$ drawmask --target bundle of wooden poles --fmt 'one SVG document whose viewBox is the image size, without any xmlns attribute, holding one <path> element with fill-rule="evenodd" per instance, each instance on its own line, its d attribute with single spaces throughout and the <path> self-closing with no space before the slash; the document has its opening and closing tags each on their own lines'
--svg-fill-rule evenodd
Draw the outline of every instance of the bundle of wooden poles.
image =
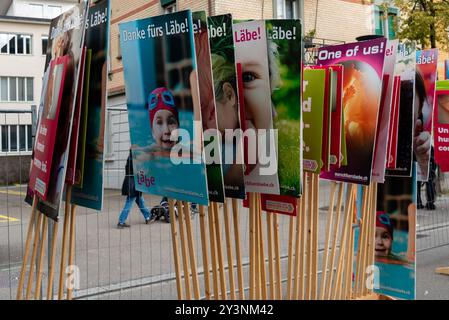
<svg viewBox="0 0 449 320">
<path fill-rule="evenodd" d="M 199 206 L 199 219 L 201 244 L 197 243 L 191 218 L 189 202 L 169 200 L 172 242 L 178 299 L 253 300 L 318 300 L 363 299 L 372 297 L 370 266 L 374 265 L 375 229 L 377 185 L 363 186 L 362 207 L 358 218 L 356 206 L 356 185 L 331 182 L 329 198 L 329 206 L 325 219 L 319 219 L 319 176 L 311 173 L 305 173 L 303 196 L 297 200 L 297 215 L 289 217 L 288 252 L 283 254 L 281 248 L 279 215 L 262 211 L 260 194 L 249 194 L 249 209 L 241 207 L 237 199 L 227 199 L 224 204 L 212 203 L 207 207 Z M 41 299 L 43 267 L 48 218 L 37 211 L 35 197 L 29 224 L 16 299 Z M 59 278 L 57 299 L 69 299 L 73 298 L 73 287 L 65 284 L 66 277 L 71 277 L 74 270 L 70 269 L 74 262 L 75 240 L 76 207 L 66 201 L 64 215 Z M 53 285 L 57 244 L 58 222 L 54 222 L 49 257 L 49 266 L 46 299 L 53 299 Z M 249 239 L 242 238 L 243 225 L 239 216 L 249 214 Z M 241 259 L 244 255 L 242 244 L 249 240 L 249 261 Z M 197 245 L 201 246 L 201 266 L 196 255 Z M 324 231 L 324 248 L 319 242 L 319 234 Z M 66 193 L 66 200 L 70 198 L 70 187 Z M 176 205 L 178 218 L 174 218 Z M 323 257 L 319 264 L 319 253 Z M 222 234 L 224 224 L 224 240 Z"/>
<path fill-rule="evenodd" d="M 237 200 L 228 198 L 223 205 L 212 203 L 207 207 L 200 207 L 200 234 L 202 258 L 202 266 L 198 266 L 193 231 L 189 212 L 189 203 L 177 201 L 178 220 L 171 219 L 172 240 L 178 299 L 253 300 L 315 300 L 370 299 L 378 297 L 372 292 L 372 267 L 375 262 L 375 229 L 377 185 L 373 184 L 363 188 L 362 207 L 358 218 L 356 205 L 357 189 L 356 185 L 331 182 L 329 198 L 329 207 L 324 221 L 319 222 L 319 175 L 308 173 L 305 175 L 304 192 L 297 204 L 297 215 L 289 217 L 288 250 L 286 254 L 281 252 L 279 215 L 269 212 L 263 212 L 261 208 L 261 198 L 259 194 L 249 194 L 249 209 L 241 208 Z M 240 215 L 249 214 L 249 264 L 242 261 L 242 228 Z M 319 244 L 320 225 L 324 227 L 324 247 Z M 175 202 L 170 200 L 170 216 L 174 216 Z M 225 236 L 223 241 L 221 233 L 223 224 Z M 320 264 L 318 255 L 323 255 Z M 227 259 L 223 258 L 225 250 Z"/>
<path fill-rule="evenodd" d="M 24 298 L 27 300 L 34 299 L 36 300 L 44 298 L 48 300 L 53 300 L 54 296 L 53 289 L 54 285 L 55 263 L 57 250 L 58 230 L 59 222 L 54 221 L 53 223 L 51 243 L 48 254 L 49 258 L 46 296 L 41 298 L 41 291 L 43 280 L 43 264 L 45 257 L 45 252 L 49 219 L 37 210 L 37 197 L 34 196 L 30 218 L 27 231 L 21 271 L 18 284 L 16 299 L 20 300 Z M 67 186 L 61 250 L 60 258 L 60 267 L 57 298 L 59 300 L 65 299 L 70 300 L 73 298 L 73 281 L 75 276 L 73 267 L 75 254 L 76 210 L 76 206 L 70 204 L 71 194 L 71 186 Z M 28 278 L 25 286 L 25 281 L 28 272 Z"/>
</svg>

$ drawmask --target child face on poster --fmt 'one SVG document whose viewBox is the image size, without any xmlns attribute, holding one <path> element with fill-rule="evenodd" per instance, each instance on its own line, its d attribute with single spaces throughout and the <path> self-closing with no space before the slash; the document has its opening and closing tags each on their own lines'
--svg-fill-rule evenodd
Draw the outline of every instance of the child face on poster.
<svg viewBox="0 0 449 320">
<path fill-rule="evenodd" d="M 156 145 L 163 150 L 169 150 L 176 144 L 176 140 L 172 136 L 173 131 L 179 128 L 179 124 L 178 111 L 176 107 L 173 95 L 165 88 L 157 88 L 150 93 L 148 100 L 148 104 L 150 119 L 150 123 L 152 130 L 152 135 Z"/>
<path fill-rule="evenodd" d="M 375 245 L 375 251 L 376 257 L 386 257 L 390 255 L 393 241 L 393 228 L 389 217 L 387 213 L 383 212 L 377 212 L 376 217 L 376 222 Z"/>
<path fill-rule="evenodd" d="M 431 144 L 431 136 L 430 132 L 424 130 L 423 109 L 428 107 L 427 95 L 424 81 L 422 77 L 419 73 L 416 73 L 416 86 L 414 104 L 414 139 L 413 141 L 414 151 L 418 165 L 420 166 L 421 172 L 427 172 L 427 168 L 429 163 L 430 158 Z"/>
<path fill-rule="evenodd" d="M 239 59 L 242 66 L 242 78 L 244 86 L 245 111 L 246 123 L 246 129 L 271 129 L 271 99 L 267 99 L 270 95 L 271 91 L 270 82 L 270 77 L 266 62 L 267 56 L 263 54 L 254 55 L 254 52 L 262 52 L 267 49 L 262 41 L 253 41 L 247 43 L 246 50 L 242 50 L 239 54 Z"/>
<path fill-rule="evenodd" d="M 237 96 L 235 85 L 236 81 L 235 74 L 235 66 L 229 63 L 220 55 L 213 54 L 212 57 L 214 73 L 214 86 L 216 99 L 215 103 L 216 103 L 217 114 L 220 115 L 220 121 L 218 121 L 218 129 L 223 137 L 226 129 L 237 129 L 239 126 L 239 122 Z"/>
</svg>

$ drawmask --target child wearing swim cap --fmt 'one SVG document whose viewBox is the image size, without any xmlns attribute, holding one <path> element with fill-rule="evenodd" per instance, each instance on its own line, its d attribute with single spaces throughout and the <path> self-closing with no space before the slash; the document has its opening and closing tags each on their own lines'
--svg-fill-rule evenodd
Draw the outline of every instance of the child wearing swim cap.
<svg viewBox="0 0 449 320">
<path fill-rule="evenodd" d="M 159 87 L 151 92 L 148 98 L 148 107 L 150 120 L 150 124 L 152 131 L 152 135 L 155 142 L 154 146 L 164 150 L 170 150 L 178 142 L 171 140 L 172 131 L 179 128 L 179 120 L 178 111 L 172 93 L 167 89 L 163 87 Z"/>
<path fill-rule="evenodd" d="M 377 257 L 386 257 L 390 255 L 393 241 L 393 227 L 389 215 L 385 212 L 381 211 L 377 211 L 376 217 L 375 252 Z"/>
</svg>

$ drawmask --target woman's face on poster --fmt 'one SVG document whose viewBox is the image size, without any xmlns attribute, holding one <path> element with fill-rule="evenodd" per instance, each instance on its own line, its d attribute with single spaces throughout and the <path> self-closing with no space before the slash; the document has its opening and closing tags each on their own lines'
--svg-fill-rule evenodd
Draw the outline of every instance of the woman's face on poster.
<svg viewBox="0 0 449 320">
<path fill-rule="evenodd" d="M 376 227 L 375 244 L 375 250 L 376 256 L 380 257 L 384 257 L 388 256 L 391 250 L 392 242 L 392 238 L 389 232 L 384 228 L 380 227 Z"/>
<path fill-rule="evenodd" d="M 152 134 L 155 141 L 157 145 L 163 149 L 169 150 L 175 145 L 176 141 L 171 140 L 172 131 L 178 129 L 179 125 L 177 120 L 173 113 L 167 110 L 159 110 L 155 115 L 153 122 Z"/>
</svg>

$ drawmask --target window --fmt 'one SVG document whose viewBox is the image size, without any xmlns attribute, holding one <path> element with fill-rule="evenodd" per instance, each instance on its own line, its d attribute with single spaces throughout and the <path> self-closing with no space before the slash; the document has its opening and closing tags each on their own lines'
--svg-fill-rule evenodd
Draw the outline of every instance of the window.
<svg viewBox="0 0 449 320">
<path fill-rule="evenodd" d="M 25 78 L 21 77 L 19 78 L 17 78 L 18 84 L 18 101 L 25 101 Z"/>
<path fill-rule="evenodd" d="M 29 16 L 37 18 L 44 18 L 44 8 L 43 4 L 28 4 Z"/>
<path fill-rule="evenodd" d="M 31 125 L 2 125 L 0 128 L 0 146 L 1 144 L 0 151 L 3 152 L 16 152 L 20 151 L 27 152 L 32 152 L 32 144 Z"/>
<path fill-rule="evenodd" d="M 177 10 L 176 0 L 161 0 L 160 2 L 165 14 L 170 13 L 176 12 Z"/>
<path fill-rule="evenodd" d="M 8 152 L 9 150 L 9 126 L 1 126 L 1 131 L 0 129 L 1 135 L 1 151 L 4 152 Z"/>
<path fill-rule="evenodd" d="M 386 16 L 384 11 L 379 7 L 375 7 L 375 35 L 382 35 L 386 37 L 391 40 L 397 38 L 397 35 L 395 29 L 396 18 L 398 14 L 398 10 L 395 8 L 388 8 L 388 13 Z"/>
<path fill-rule="evenodd" d="M 8 52 L 8 35 L 3 33 L 0 33 L 0 53 L 7 54 Z"/>
<path fill-rule="evenodd" d="M 7 101 L 8 99 L 8 78 L 6 77 L 0 77 L 0 101 Z"/>
<path fill-rule="evenodd" d="M 13 125 L 11 126 L 9 126 L 10 132 L 10 151 L 18 151 L 18 145 L 17 126 Z"/>
<path fill-rule="evenodd" d="M 395 28 L 396 23 L 397 13 L 390 12 L 388 15 L 388 32 L 389 38 L 390 40 L 398 38 L 397 37 L 397 36 Z"/>
<path fill-rule="evenodd" d="M 0 101 L 6 101 L 4 102 L 12 101 L 12 102 L 16 101 L 23 102 L 27 101 L 30 102 L 34 100 L 34 79 L 30 77 L 0 77 Z"/>
<path fill-rule="evenodd" d="M 0 54 L 11 54 L 28 55 L 32 54 L 32 40 L 30 35 L 20 34 L 14 34 L 0 33 Z"/>
<path fill-rule="evenodd" d="M 9 101 L 17 101 L 17 78 L 15 77 L 9 77 Z"/>
<path fill-rule="evenodd" d="M 18 35 L 17 38 L 17 54 L 24 54 L 24 35 Z"/>
<path fill-rule="evenodd" d="M 296 19 L 298 15 L 297 12 L 297 5 L 296 0 L 286 0 L 285 3 L 285 18 L 288 19 Z"/>
<path fill-rule="evenodd" d="M 122 59 L 122 55 L 120 41 L 120 34 L 118 34 L 118 47 L 117 54 L 116 58 L 120 60 Z"/>
<path fill-rule="evenodd" d="M 48 43 L 48 36 L 43 36 L 41 37 L 42 47 L 42 55 L 46 55 L 47 51 Z"/>
<path fill-rule="evenodd" d="M 61 6 L 49 5 L 48 6 L 46 12 L 46 16 L 51 19 L 56 17 L 62 13 L 62 8 Z"/>
<path fill-rule="evenodd" d="M 16 54 L 16 41 L 17 37 L 18 36 L 9 34 L 8 36 L 9 42 L 9 53 L 12 54 Z"/>
<path fill-rule="evenodd" d="M 33 53 L 31 51 L 31 36 L 24 36 L 24 40 L 25 54 L 29 54 Z"/>
<path fill-rule="evenodd" d="M 22 125 L 20 125 L 19 128 L 19 150 L 22 151 L 26 151 L 26 126 Z"/>
<path fill-rule="evenodd" d="M 32 126 L 30 125 L 25 126 L 27 127 L 27 147 L 28 151 L 32 151 Z"/>
<path fill-rule="evenodd" d="M 33 78 L 26 78 L 26 101 L 33 101 L 34 99 L 34 83 Z"/>
</svg>

